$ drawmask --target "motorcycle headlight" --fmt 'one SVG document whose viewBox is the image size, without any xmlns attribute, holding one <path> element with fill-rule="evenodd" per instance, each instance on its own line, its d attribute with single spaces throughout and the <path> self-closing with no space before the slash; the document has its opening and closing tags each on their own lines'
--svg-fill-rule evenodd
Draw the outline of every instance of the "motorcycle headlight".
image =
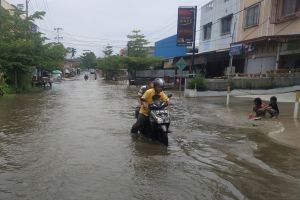
<svg viewBox="0 0 300 200">
<path fill-rule="evenodd" d="M 165 121 L 161 118 L 157 118 L 157 123 L 159 124 L 161 124 Z"/>
</svg>

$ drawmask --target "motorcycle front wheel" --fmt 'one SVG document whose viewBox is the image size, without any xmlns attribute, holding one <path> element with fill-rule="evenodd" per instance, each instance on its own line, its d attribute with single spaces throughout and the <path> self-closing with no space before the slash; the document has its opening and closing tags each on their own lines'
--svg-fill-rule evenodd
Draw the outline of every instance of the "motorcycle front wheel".
<svg viewBox="0 0 300 200">
<path fill-rule="evenodd" d="M 164 124 L 161 128 L 160 132 L 160 136 L 159 136 L 161 143 L 162 143 L 167 146 L 168 146 L 168 131 L 166 126 Z"/>
</svg>

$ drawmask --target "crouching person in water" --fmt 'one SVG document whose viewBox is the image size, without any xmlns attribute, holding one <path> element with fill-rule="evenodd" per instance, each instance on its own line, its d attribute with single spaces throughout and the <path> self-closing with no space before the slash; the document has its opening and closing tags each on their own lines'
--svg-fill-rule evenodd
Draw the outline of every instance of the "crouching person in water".
<svg viewBox="0 0 300 200">
<path fill-rule="evenodd" d="M 131 133 L 138 133 L 138 132 L 144 125 L 147 121 L 149 117 L 149 106 L 153 101 L 153 96 L 155 95 L 159 95 L 159 97 L 160 101 L 168 103 L 169 100 L 167 96 L 163 91 L 164 87 L 164 82 L 162 79 L 158 78 L 153 81 L 153 86 L 154 88 L 149 89 L 145 92 L 141 98 L 141 107 L 139 111 L 139 115 L 138 115 L 136 123 L 132 126 Z"/>
<path fill-rule="evenodd" d="M 277 103 L 277 98 L 274 96 L 273 95 L 270 99 L 270 102 L 268 107 L 266 107 L 266 111 L 269 113 L 271 118 L 273 117 L 277 117 L 279 114 L 279 109 Z"/>
<path fill-rule="evenodd" d="M 266 114 L 266 109 L 267 105 L 266 104 L 262 102 L 261 98 L 255 98 L 254 101 L 253 114 L 250 116 L 254 117 L 252 116 L 259 117 L 264 117 Z"/>
</svg>

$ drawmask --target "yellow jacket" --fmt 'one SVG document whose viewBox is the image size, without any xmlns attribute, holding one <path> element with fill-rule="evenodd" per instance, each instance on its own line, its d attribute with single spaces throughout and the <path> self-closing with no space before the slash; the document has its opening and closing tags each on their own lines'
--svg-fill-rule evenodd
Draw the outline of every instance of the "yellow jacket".
<svg viewBox="0 0 300 200">
<path fill-rule="evenodd" d="M 141 98 L 142 100 L 143 101 L 147 103 L 149 106 L 153 101 L 153 99 L 152 99 L 154 95 L 156 95 L 154 88 L 147 90 Z M 145 116 L 149 116 L 149 109 L 144 107 L 143 104 L 140 109 L 139 113 L 145 115 Z M 160 100 L 164 102 L 167 102 L 169 100 L 166 94 L 163 91 L 158 94 L 160 96 Z"/>
</svg>

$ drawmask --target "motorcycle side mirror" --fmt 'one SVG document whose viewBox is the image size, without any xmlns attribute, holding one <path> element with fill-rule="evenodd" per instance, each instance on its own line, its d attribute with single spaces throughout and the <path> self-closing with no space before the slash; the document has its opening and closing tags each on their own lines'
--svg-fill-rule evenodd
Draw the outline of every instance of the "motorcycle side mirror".
<svg viewBox="0 0 300 200">
<path fill-rule="evenodd" d="M 170 98 L 174 95 L 171 94 L 166 95 L 169 97 L 167 98 Z"/>
</svg>

